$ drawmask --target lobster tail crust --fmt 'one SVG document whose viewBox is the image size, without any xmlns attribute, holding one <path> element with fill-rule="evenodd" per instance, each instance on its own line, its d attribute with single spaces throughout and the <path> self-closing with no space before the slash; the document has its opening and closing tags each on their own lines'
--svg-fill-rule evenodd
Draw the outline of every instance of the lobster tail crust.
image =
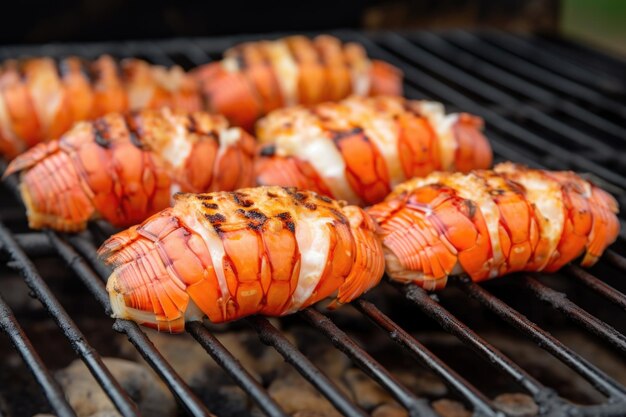
<svg viewBox="0 0 626 417">
<path fill-rule="evenodd" d="M 344 207 L 329 199 L 312 193 L 274 187 L 261 187 L 229 193 L 183 194 L 177 195 L 175 206 L 158 213 L 141 224 L 111 237 L 98 251 L 104 262 L 115 266 L 107 284 L 115 317 L 130 319 L 159 330 L 178 332 L 183 330 L 185 321 L 201 319 L 204 314 L 213 322 L 223 322 L 254 314 L 277 316 L 295 312 L 334 294 L 336 298 L 334 305 L 349 302 L 378 283 L 384 271 L 382 246 L 376 234 L 376 224 L 362 209 L 351 206 Z"/>
<path fill-rule="evenodd" d="M 90 219 L 102 218 L 117 226 L 129 226 L 168 206 L 174 184 L 182 191 L 200 192 L 249 186 L 254 182 L 253 161 L 256 146 L 252 137 L 239 128 L 230 128 L 223 117 L 200 112 L 188 113 L 171 111 L 166 108 L 159 110 L 147 110 L 140 113 L 119 114 L 113 113 L 92 122 L 79 123 L 59 140 L 38 145 L 11 162 L 4 175 L 21 172 L 21 192 L 27 208 L 30 226 L 34 228 L 48 227 L 67 232 L 83 230 Z"/>
<path fill-rule="evenodd" d="M 5 61 L 0 67 L 0 152 L 6 157 L 11 158 L 42 141 L 56 138 L 68 130 L 74 122 L 99 117 L 111 112 L 119 112 L 166 106 L 187 111 L 201 110 L 202 101 L 195 80 L 178 67 L 167 69 L 135 59 L 123 60 L 120 64 L 108 56 L 102 56 L 93 62 L 85 62 L 73 56 L 56 62 L 50 58 L 34 58 L 18 61 L 13 60 Z"/>
<path fill-rule="evenodd" d="M 441 103 L 407 100 L 400 97 L 380 96 L 367 98 L 351 97 L 339 102 L 322 103 L 312 107 L 298 107 L 276 110 L 257 123 L 257 137 L 262 144 L 256 164 L 257 181 L 263 184 L 287 186 L 306 187 L 353 204 L 366 205 L 381 202 L 394 186 L 409 178 L 425 176 L 435 171 L 469 171 L 473 169 L 486 169 L 492 165 L 492 153 L 488 142 L 482 133 L 483 124 L 480 118 L 466 114 L 446 114 Z"/>
<path fill-rule="evenodd" d="M 312 39 L 301 36 L 294 36 L 272 41 L 263 41 L 240 44 L 226 51 L 222 61 L 201 66 L 193 73 L 199 83 L 210 109 L 224 115 L 234 124 L 250 131 L 258 118 L 278 108 L 300 104 L 310 105 L 331 100 L 339 100 L 352 94 L 362 96 L 385 95 L 402 95 L 402 74 L 400 70 L 384 62 L 369 60 L 361 45 L 350 43 L 343 44 L 336 38 L 324 35 Z"/>
<path fill-rule="evenodd" d="M 618 205 L 612 196 L 571 172 L 554 172 L 528 169 L 518 165 L 506 163 L 495 166 L 494 171 L 474 171 L 467 175 L 459 174 L 435 173 L 425 178 L 412 180 L 398 186 L 385 201 L 369 208 L 368 212 L 380 225 L 388 273 L 392 279 L 404 282 L 414 282 L 427 289 L 432 290 L 444 287 L 450 275 L 466 274 L 475 282 L 519 271 L 554 271 L 583 254 L 582 265 L 589 266 L 595 263 L 604 250 L 618 237 L 620 226 L 617 217 Z"/>
<path fill-rule="evenodd" d="M 76 232 L 84 229 L 88 220 L 93 217 L 95 210 L 88 193 L 89 189 L 86 185 L 67 154 L 59 150 L 58 142 L 52 142 L 38 145 L 31 150 L 32 159 L 22 156 L 12 162 L 10 169 L 6 171 L 4 175 L 9 175 L 15 170 L 22 169 L 32 166 L 22 178 L 20 186 L 21 195 L 26 208 L 30 228 L 37 229 L 48 227 L 65 232 Z"/>
</svg>

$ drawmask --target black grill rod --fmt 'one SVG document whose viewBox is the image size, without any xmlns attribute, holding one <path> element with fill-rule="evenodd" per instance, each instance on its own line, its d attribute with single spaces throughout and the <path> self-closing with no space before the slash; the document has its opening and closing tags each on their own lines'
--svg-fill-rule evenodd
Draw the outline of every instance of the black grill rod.
<svg viewBox="0 0 626 417">
<path fill-rule="evenodd" d="M 623 271 L 626 271 L 626 258 L 618 254 L 614 251 L 609 249 L 605 251 L 603 258 L 607 260 L 614 266 L 619 269 Z"/>
<path fill-rule="evenodd" d="M 345 394 L 318 368 L 301 352 L 294 346 L 289 341 L 284 335 L 265 318 L 258 316 L 255 316 L 245 319 L 255 330 L 263 343 L 274 348 L 282 355 L 286 362 L 290 363 L 298 372 L 322 393 L 335 407 L 338 411 L 347 416 L 353 417 L 357 416 L 364 417 L 368 415 L 360 408 L 351 402 Z"/>
<path fill-rule="evenodd" d="M 358 299 L 352 304 L 370 320 L 375 324 L 388 333 L 390 338 L 399 345 L 406 350 L 419 361 L 427 366 L 470 403 L 474 410 L 476 415 L 493 416 L 500 414 L 492 408 L 487 397 L 474 386 L 453 370 L 440 359 L 387 316 L 374 305 L 370 302 L 362 299 Z"/>
<path fill-rule="evenodd" d="M 33 264 L 17 244 L 11 233 L 4 225 L 0 223 L 0 241 L 14 262 L 12 266 L 18 269 L 27 285 L 46 309 L 68 339 L 74 351 L 79 355 L 120 413 L 125 416 L 139 416 L 139 410 L 132 400 L 128 397 L 119 383 L 110 372 L 95 349 L 87 342 L 84 336 L 45 283 Z"/>
<path fill-rule="evenodd" d="M 391 33 L 381 38 L 385 45 L 391 49 L 401 52 L 403 56 L 412 62 L 442 76 L 479 96 L 512 109 L 522 109 L 523 114 L 543 126 L 580 145 L 609 156 L 615 155 L 615 149 L 607 144 L 589 136 L 555 119 L 531 106 L 525 106 L 516 99 L 500 90 L 451 64 L 419 46 L 396 34 Z M 425 34 L 415 39 L 424 43 L 423 39 L 430 40 L 428 46 L 443 55 L 457 59 L 463 51 L 454 51 L 446 53 L 441 46 L 445 41 L 430 34 Z M 625 135 L 622 131 L 618 137 Z M 591 148 L 590 144 L 595 144 Z"/>
<path fill-rule="evenodd" d="M 457 91 L 416 68 L 408 63 L 401 60 L 374 43 L 367 38 L 356 33 L 350 32 L 350 38 L 362 43 L 372 56 L 385 60 L 401 68 L 404 72 L 406 81 L 431 92 L 436 96 L 465 110 L 481 115 L 488 123 L 491 129 L 496 128 L 507 135 L 512 136 L 537 149 L 550 153 L 550 157 L 558 159 L 570 165 L 574 165 L 583 170 L 590 171 L 610 182 L 614 188 L 619 188 L 622 193 L 626 192 L 621 184 L 626 184 L 626 177 L 625 177 L 578 154 L 558 146 L 510 121 L 491 110 L 478 104 Z"/>
<path fill-rule="evenodd" d="M 200 321 L 195 321 L 186 323 L 186 329 L 207 352 L 219 366 L 227 372 L 237 384 L 241 388 L 255 401 L 262 411 L 269 416 L 274 417 L 287 417 L 287 415 L 261 385 L 240 363 L 206 327 Z"/>
<path fill-rule="evenodd" d="M 549 333 L 538 326 L 523 315 L 477 284 L 468 280 L 463 280 L 461 284 L 471 297 L 476 299 L 499 317 L 532 339 L 535 343 L 581 375 L 602 393 L 608 396 L 612 400 L 626 400 L 626 389 L 613 379 L 563 344 Z"/>
<path fill-rule="evenodd" d="M 543 284 L 530 275 L 523 277 L 524 285 L 534 293 L 537 298 L 561 312 L 569 319 L 580 325 L 592 333 L 605 340 L 614 347 L 626 354 L 626 337 L 610 325 L 592 315 L 567 298 L 566 294 L 555 290 Z"/>
<path fill-rule="evenodd" d="M 147 336 L 136 323 L 126 320 L 117 319 L 112 327 L 117 331 L 126 334 L 128 339 L 167 385 L 190 415 L 197 416 L 213 416 L 161 354 Z M 81 256 L 67 243 L 56 234 L 50 231 L 49 238 L 59 254 L 102 306 L 109 315 L 111 311 L 109 300 L 103 281 L 89 266 Z"/>
<path fill-rule="evenodd" d="M 483 41 L 488 42 L 528 60 L 530 59 L 551 71 L 560 73 L 565 76 L 592 87 L 598 89 L 602 90 L 608 94 L 626 94 L 626 84 L 618 78 L 614 77 L 610 74 L 597 72 L 571 61 L 566 61 L 561 57 L 554 54 L 554 52 L 535 46 L 526 36 L 500 31 L 489 30 L 491 31 L 479 34 L 479 38 Z"/>
<path fill-rule="evenodd" d="M 13 313 L 0 294 L 0 329 L 7 335 L 38 383 L 42 389 L 50 405 L 58 417 L 76 417 L 75 413 L 67 401 L 61 388 L 52 376 L 39 355 L 17 321 Z"/>
<path fill-rule="evenodd" d="M 328 338 L 333 344 L 337 348 L 343 352 L 358 366 L 367 374 L 394 396 L 399 403 L 408 410 L 410 416 L 427 416 L 436 417 L 437 415 L 430 407 L 426 401 L 418 398 L 404 386 L 387 370 L 377 361 L 372 357 L 351 338 L 334 324 L 329 318 L 312 308 L 307 308 L 298 314 Z"/>
<path fill-rule="evenodd" d="M 554 392 L 543 385 L 518 365 L 472 330 L 446 309 L 430 297 L 426 291 L 416 285 L 404 285 L 393 283 L 396 288 L 410 301 L 419 307 L 425 314 L 436 322 L 446 331 L 452 334 L 471 348 L 490 363 L 494 364 L 497 368 L 509 375 L 529 392 L 533 395 L 537 402 L 541 403 L 554 396 Z"/>
<path fill-rule="evenodd" d="M 608 285 L 604 282 L 588 272 L 577 266 L 571 264 L 564 267 L 564 272 L 565 272 L 610 301 L 618 306 L 626 312 L 626 294 L 619 291 Z M 605 253 L 604 258 L 606 259 L 610 257 L 609 253 Z"/>
<path fill-rule="evenodd" d="M 465 31 L 456 31 L 452 35 L 456 41 L 465 45 L 476 45 L 475 50 L 488 59 L 499 64 L 507 67 L 513 72 L 522 73 L 525 77 L 530 78 L 539 83 L 555 89 L 571 97 L 575 97 L 585 101 L 604 110 L 618 115 L 624 117 L 626 113 L 623 103 L 610 99 L 594 90 L 581 85 L 577 83 L 563 78 L 530 62 L 522 59 L 508 52 L 492 46 L 482 41 L 474 35 Z"/>
<path fill-rule="evenodd" d="M 497 82 L 503 87 L 516 92 L 549 107 L 554 108 L 604 132 L 614 136 L 618 139 L 626 140 L 626 129 L 580 106 L 541 87 L 511 73 L 492 65 L 476 54 L 472 54 L 451 43 L 448 39 L 429 32 L 423 32 L 410 37 L 410 39 L 419 42 L 419 44 L 459 66 L 464 67 L 471 72 L 480 74 L 488 80 Z M 560 133 L 569 135 L 573 131 L 577 140 L 585 137 L 580 132 L 537 110 L 531 111 L 532 107 L 527 106 L 522 109 L 525 116 L 531 116 L 545 126 Z M 484 86 L 479 87 L 476 83 L 464 84 L 478 89 L 484 94 Z"/>
<path fill-rule="evenodd" d="M 32 257 L 49 255 L 55 253 L 54 249 L 52 248 L 48 239 L 44 234 L 37 232 L 30 232 L 26 233 L 21 233 L 12 235 L 17 243 L 28 256 Z M 2 246 L 0 244 L 0 250 L 3 250 Z"/>
</svg>

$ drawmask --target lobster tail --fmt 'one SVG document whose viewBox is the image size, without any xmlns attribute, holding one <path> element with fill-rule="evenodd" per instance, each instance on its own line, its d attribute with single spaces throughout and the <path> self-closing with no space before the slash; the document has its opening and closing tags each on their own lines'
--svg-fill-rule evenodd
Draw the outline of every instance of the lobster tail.
<svg viewBox="0 0 626 417">
<path fill-rule="evenodd" d="M 206 257 L 206 247 L 197 248 L 194 244 L 202 243 L 200 238 L 190 232 L 170 208 L 145 221 L 141 226 L 136 226 L 114 236 L 103 244 L 99 251 L 101 258 L 108 264 L 113 264 L 115 268 L 107 283 L 114 317 L 133 320 L 149 327 L 174 333 L 183 332 L 185 320 L 202 319 L 202 313 L 194 306 L 192 291 L 184 291 L 199 281 L 194 275 L 199 268 L 203 268 L 202 260 L 211 259 Z M 204 257 L 199 257 L 193 250 L 199 250 Z"/>
<path fill-rule="evenodd" d="M 224 115 L 234 124 L 250 130 L 258 118 L 276 109 L 301 103 L 309 105 L 329 100 L 340 100 L 352 94 L 362 96 L 387 94 L 400 95 L 402 91 L 402 74 L 398 69 L 379 61 L 370 61 L 361 45 L 350 43 L 343 44 L 332 36 L 323 35 L 312 39 L 301 36 L 296 36 L 270 41 L 251 42 L 238 45 L 226 51 L 222 61 L 205 65 L 195 70 L 194 75 L 199 84 L 210 109 Z"/>
<path fill-rule="evenodd" d="M 125 60 L 120 63 L 105 55 L 92 62 L 85 62 L 75 57 L 69 57 L 57 62 L 49 58 L 34 58 L 17 61 L 12 60 L 4 62 L 0 68 L 0 150 L 4 156 L 13 157 L 18 153 L 42 141 L 56 138 L 68 130 L 74 122 L 100 117 L 108 113 L 166 106 L 189 111 L 200 110 L 202 104 L 197 85 L 194 80 L 178 67 L 167 69 L 134 59 Z"/>
<path fill-rule="evenodd" d="M 336 300 L 337 303 L 344 304 L 353 300 L 377 285 L 380 281 L 384 271 L 384 260 L 382 246 L 376 234 L 378 228 L 376 224 L 368 214 L 361 209 L 355 206 L 348 206 L 343 208 L 343 212 L 346 214 L 354 240 L 354 257 L 352 262 L 350 271 L 342 285 L 338 289 Z"/>
<path fill-rule="evenodd" d="M 301 189 L 314 191 L 318 193 L 332 197 L 332 193 L 310 164 L 297 158 L 285 157 L 279 157 L 265 153 L 261 151 L 255 162 L 256 183 L 260 185 L 267 185 L 292 186 Z"/>
<path fill-rule="evenodd" d="M 383 61 L 377 60 L 373 60 L 369 72 L 370 83 L 369 94 L 371 96 L 402 96 L 402 82 L 403 74 L 399 69 Z"/>
<path fill-rule="evenodd" d="M 69 156 L 60 150 L 57 143 L 40 144 L 15 160 L 9 165 L 5 175 L 25 168 L 30 167 L 21 177 L 20 191 L 26 208 L 30 227 L 34 229 L 49 227 L 65 232 L 74 232 L 84 229 L 88 220 L 92 218 L 95 212 L 87 186 L 75 168 Z"/>
<path fill-rule="evenodd" d="M 482 133 L 482 119 L 465 114 L 445 114 L 442 104 L 422 101 L 410 101 L 400 97 L 383 96 L 369 98 L 351 97 L 339 102 L 329 102 L 310 107 L 296 107 L 274 111 L 257 123 L 257 136 L 262 145 L 257 170 L 257 182 L 309 188 L 347 201 L 352 204 L 374 204 L 384 199 L 394 185 L 413 177 L 421 177 L 438 170 L 451 171 L 468 171 L 475 168 L 486 168 L 492 163 L 492 154 L 487 140 Z M 325 184 L 329 190 L 325 191 L 318 184 Z"/>
<path fill-rule="evenodd" d="M 590 266 L 617 237 L 620 225 L 617 216 L 617 204 L 613 197 L 571 172 L 554 172 L 529 169 L 508 163 L 497 165 L 494 171 L 474 171 L 466 175 L 459 174 L 435 173 L 423 179 L 415 179 L 398 186 L 386 200 L 368 209 L 369 214 L 379 223 L 387 260 L 387 271 L 392 279 L 404 282 L 414 282 L 427 289 L 436 289 L 444 286 L 449 275 L 464 273 L 476 282 L 518 271 L 555 271 L 584 253 L 583 266 Z"/>
<path fill-rule="evenodd" d="M 78 123 L 59 140 L 37 146 L 12 162 L 4 175 L 22 171 L 21 187 L 32 228 L 50 227 L 65 231 L 76 231 L 84 229 L 88 220 L 99 216 L 117 226 L 129 226 L 168 206 L 174 184 L 179 190 L 198 192 L 220 189 L 234 189 L 251 185 L 254 180 L 253 163 L 255 144 L 253 138 L 239 128 L 229 128 L 225 118 L 200 112 L 189 113 L 177 112 L 165 108 L 160 110 L 146 110 L 140 113 L 109 114 L 92 122 Z"/>
<path fill-rule="evenodd" d="M 254 189 L 204 194 L 177 194 L 175 205 L 153 216 L 144 222 L 112 237 L 103 245 L 99 252 L 104 261 L 115 267 L 107 285 L 115 317 L 127 318 L 158 329 L 177 333 L 183 329 L 185 321 L 198 319 L 205 313 L 212 322 L 223 322 L 258 313 L 277 316 L 297 311 L 336 293 L 338 303 L 348 302 L 379 283 L 383 270 L 382 246 L 375 233 L 375 223 L 360 208 L 343 205 L 314 193 L 278 187 L 259 187 Z"/>
</svg>

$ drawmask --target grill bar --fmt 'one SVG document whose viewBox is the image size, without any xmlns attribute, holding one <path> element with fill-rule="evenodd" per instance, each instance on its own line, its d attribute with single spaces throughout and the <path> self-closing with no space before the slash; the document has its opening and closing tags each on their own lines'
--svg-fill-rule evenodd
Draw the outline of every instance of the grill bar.
<svg viewBox="0 0 626 417">
<path fill-rule="evenodd" d="M 189 414 L 196 416 L 210 416 L 211 414 L 172 367 L 160 353 L 138 325 L 130 321 L 117 319 L 114 324 L 114 330 L 126 334 L 129 340 L 168 386 Z M 49 237 L 60 255 L 103 307 L 107 315 L 111 314 L 111 309 L 105 287 L 102 281 L 72 247 L 53 233 L 49 233 Z"/>
<path fill-rule="evenodd" d="M 17 321 L 13 313 L 3 298 L 0 295 L 0 328 L 9 338 L 37 381 L 44 393 L 50 405 L 58 417 L 76 417 L 75 413 L 65 398 L 62 389 L 54 379 L 30 341 Z"/>
<path fill-rule="evenodd" d="M 219 340 L 208 331 L 201 322 L 191 322 L 186 324 L 186 329 L 210 355 L 238 384 L 259 406 L 268 416 L 275 417 L 286 417 L 287 415 L 252 376 L 222 344 Z"/>
<path fill-rule="evenodd" d="M 491 406 L 488 399 L 475 387 L 458 374 L 437 357 L 424 346 L 410 335 L 376 307 L 371 302 L 360 299 L 354 302 L 356 308 L 360 310 L 365 316 L 382 329 L 389 333 L 390 338 L 405 349 L 413 356 L 432 370 L 438 375 L 452 388 L 459 393 L 473 406 L 477 413 L 487 416 L 494 416 L 498 414 Z"/>
<path fill-rule="evenodd" d="M 623 81 L 606 73 L 602 74 L 579 65 L 572 65 L 564 64 L 562 57 L 555 54 L 554 52 L 535 47 L 531 44 L 530 39 L 522 39 L 502 31 L 498 31 L 494 33 L 487 33 L 479 38 L 482 40 L 496 45 L 500 48 L 513 53 L 528 61 L 532 61 L 554 72 L 575 80 L 588 86 L 603 91 L 608 94 L 626 94 L 626 86 Z"/>
<path fill-rule="evenodd" d="M 519 58 L 505 50 L 495 48 L 481 41 L 474 35 L 467 32 L 455 32 L 454 36 L 455 40 L 462 41 L 464 46 L 468 46 L 475 45 L 473 51 L 508 68 L 511 72 L 523 74 L 524 77 L 532 79 L 535 83 L 548 85 L 566 96 L 573 97 L 587 102 L 608 112 L 611 112 L 621 116 L 624 110 L 623 104 L 600 94 L 593 90 L 568 79 L 561 77 L 541 68 L 534 64 Z"/>
<path fill-rule="evenodd" d="M 405 387 L 388 371 L 342 331 L 327 317 L 311 308 L 308 308 L 299 314 L 303 318 L 314 327 L 328 337 L 335 346 L 351 358 L 353 362 L 382 386 L 386 388 L 398 401 L 402 405 L 408 410 L 411 416 L 436 416 L 424 400 L 420 400 Z"/>
<path fill-rule="evenodd" d="M 13 265 L 17 268 L 22 275 L 25 282 L 55 321 L 69 340 L 72 347 L 85 363 L 94 377 L 102 387 L 121 414 L 125 416 L 134 416 L 138 414 L 138 410 L 135 404 L 129 398 L 104 364 L 99 354 L 91 347 L 73 321 L 49 289 L 37 271 L 35 267 L 18 245 L 8 229 L 0 223 L 0 240 L 6 251 L 14 261 Z"/>
<path fill-rule="evenodd" d="M 443 329 L 449 332 L 458 338 L 488 361 L 509 375 L 529 392 L 539 401 L 546 397 L 550 396 L 549 390 L 505 355 L 482 338 L 435 301 L 422 289 L 415 285 L 409 285 L 407 286 L 396 286 L 407 299 L 414 303 L 428 316 L 442 326 Z"/>
<path fill-rule="evenodd" d="M 605 254 L 604 255 L 604 259 L 608 260 L 614 266 L 622 271 L 626 272 L 626 258 L 618 254 L 612 250 L 607 250 Z"/>
<path fill-rule="evenodd" d="M 498 316 L 528 336 L 544 349 L 573 369 L 590 382 L 600 391 L 612 399 L 626 400 L 626 390 L 620 384 L 563 344 L 547 332 L 529 320 L 523 315 L 509 306 L 480 286 L 472 282 L 465 282 L 463 286 L 471 296 L 479 301 Z"/>
<path fill-rule="evenodd" d="M 364 411 L 352 403 L 335 384 L 314 365 L 308 358 L 292 345 L 284 335 L 266 319 L 258 316 L 255 316 L 245 319 L 257 332 L 260 338 L 263 343 L 276 349 L 284 358 L 289 363 L 295 368 L 313 385 L 343 414 L 350 417 L 357 416 L 363 417 L 367 415 Z"/>
<path fill-rule="evenodd" d="M 492 80 L 519 94 L 535 100 L 545 106 L 558 106 L 562 112 L 580 120 L 617 138 L 626 139 L 626 130 L 615 124 L 537 85 L 526 81 L 456 47 L 443 38 L 430 33 L 422 33 L 410 38 L 423 46 L 443 57 L 457 66 L 451 67 L 428 53 L 430 59 L 434 58 L 441 63 L 437 67 L 448 67 L 454 81 L 459 75 L 458 67 L 469 69 L 487 79 Z M 564 133 L 566 131 L 574 135 L 568 138 L 576 141 L 586 147 L 590 145 L 590 135 L 582 135 L 580 131 L 571 128 L 531 106 L 524 106 L 522 111 L 524 115 L 555 131 Z M 478 94 L 486 95 L 485 93 L 491 89 L 490 85 L 471 76 L 472 80 L 466 80 L 461 83 L 472 88 Z M 513 113 L 518 112 L 515 107 L 510 106 L 513 97 L 507 97 L 507 101 L 495 100 L 495 101 L 506 106 Z M 603 144 L 605 152 L 610 152 L 611 148 Z M 452 32 L 451 38 L 456 40 L 457 36 Z"/>
<path fill-rule="evenodd" d="M 605 339 L 612 345 L 626 354 L 626 337 L 611 326 L 598 319 L 571 301 L 567 299 L 566 294 L 552 289 L 530 276 L 523 277 L 526 287 L 530 289 L 538 298 L 561 312 L 567 317 L 598 336 Z"/>
<path fill-rule="evenodd" d="M 567 273 L 574 277 L 587 286 L 599 294 L 620 307 L 626 311 L 626 295 L 616 290 L 594 276 L 578 267 L 571 265 L 566 266 Z"/>
</svg>

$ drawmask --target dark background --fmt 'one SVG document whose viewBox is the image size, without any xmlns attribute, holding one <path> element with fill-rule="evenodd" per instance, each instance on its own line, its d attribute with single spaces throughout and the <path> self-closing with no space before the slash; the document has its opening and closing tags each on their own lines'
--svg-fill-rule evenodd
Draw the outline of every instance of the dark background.
<svg viewBox="0 0 626 417">
<path fill-rule="evenodd" d="M 251 1 L 235 0 L 201 1 L 190 0 L 184 1 L 160 0 L 147 1 L 117 0 L 81 0 L 59 1 L 37 0 L 4 0 L 0 12 L 0 45 L 58 42 L 75 42 L 166 38 L 196 36 L 226 36 L 235 34 L 320 31 L 341 28 L 364 29 L 405 29 L 492 28 L 510 31 L 565 36 L 626 55 L 626 1 L 620 0 L 311 0 Z"/>
<path fill-rule="evenodd" d="M 333 28 L 362 28 L 369 29 L 392 28 L 494 27 L 516 30 L 555 31 L 558 22 L 559 0 L 329 0 L 251 1 L 231 0 L 209 1 L 164 1 L 93 0 L 53 1 L 12 0 L 3 2 L 3 7 L 11 6 L 0 13 L 0 43 L 6 44 L 69 41 L 85 41 L 157 38 L 180 36 L 206 36 L 287 31 L 323 30 Z"/>
</svg>

